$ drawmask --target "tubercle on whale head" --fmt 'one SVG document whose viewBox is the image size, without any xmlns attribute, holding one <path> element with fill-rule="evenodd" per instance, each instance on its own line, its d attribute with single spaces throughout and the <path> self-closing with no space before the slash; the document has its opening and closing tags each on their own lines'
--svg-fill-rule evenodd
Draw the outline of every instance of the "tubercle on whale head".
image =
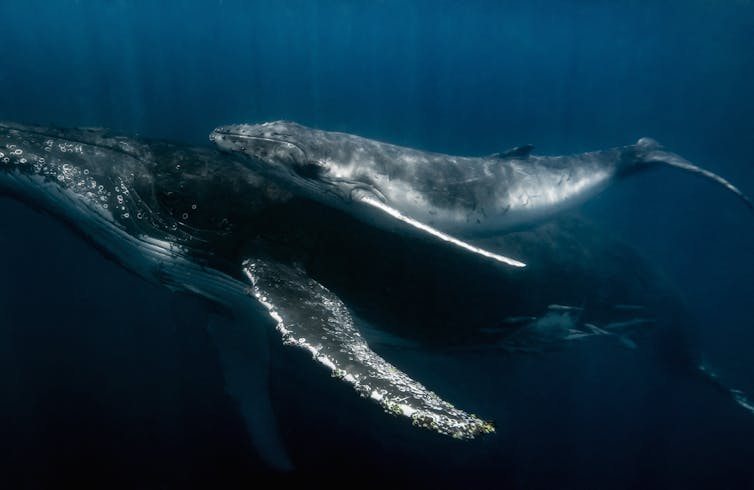
<svg viewBox="0 0 754 490">
<path fill-rule="evenodd" d="M 213 130 L 209 137 L 210 141 L 222 152 L 231 153 L 242 153 L 262 164 L 277 167 L 287 165 L 303 165 L 308 163 L 308 158 L 305 150 L 299 145 L 292 141 L 289 136 L 270 131 L 266 131 L 263 125 L 251 125 L 243 124 L 218 127 Z"/>
<path fill-rule="evenodd" d="M 316 158 L 316 145 L 307 139 L 313 139 L 315 144 L 317 138 L 308 138 L 310 130 L 295 123 L 280 121 L 253 125 L 245 124 L 218 127 L 210 134 L 209 139 L 222 152 L 240 154 L 245 157 L 243 163 L 253 171 L 279 184 L 293 189 L 316 200 L 332 202 L 334 199 L 338 205 L 351 201 L 352 186 L 331 176 L 329 163 L 324 159 Z"/>
<path fill-rule="evenodd" d="M 310 162 L 304 149 L 295 143 L 286 135 L 267 129 L 267 124 L 250 125 L 246 124 L 219 127 L 212 131 L 208 139 L 222 152 L 240 154 L 247 156 L 245 163 L 264 175 L 287 174 L 292 170 L 304 176 L 314 175 L 317 166 Z"/>
</svg>

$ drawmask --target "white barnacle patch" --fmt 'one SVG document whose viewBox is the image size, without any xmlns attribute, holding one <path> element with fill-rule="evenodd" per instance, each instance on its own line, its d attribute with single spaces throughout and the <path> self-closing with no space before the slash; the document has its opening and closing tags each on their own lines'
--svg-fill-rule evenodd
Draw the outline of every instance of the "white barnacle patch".
<svg viewBox="0 0 754 490">
<path fill-rule="evenodd" d="M 401 411 L 401 412 L 404 416 L 411 417 L 417 412 L 417 410 L 409 405 L 404 403 L 402 403 L 398 405 L 398 407 Z"/>
<path fill-rule="evenodd" d="M 319 356 L 315 358 L 321 363 L 333 371 L 337 370 L 336 369 L 336 366 L 331 359 L 327 356 Z"/>
</svg>

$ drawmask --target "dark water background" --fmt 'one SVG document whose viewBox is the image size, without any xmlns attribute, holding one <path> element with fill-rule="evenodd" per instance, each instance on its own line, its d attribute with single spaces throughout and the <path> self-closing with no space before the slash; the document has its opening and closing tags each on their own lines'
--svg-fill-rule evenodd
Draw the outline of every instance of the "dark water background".
<svg viewBox="0 0 754 490">
<path fill-rule="evenodd" d="M 742 0 L 712 1 L 310 2 L 1 0 L 0 13 L 0 119 L 29 123 L 102 126 L 203 145 L 211 128 L 226 123 L 283 119 L 448 153 L 485 154 L 532 142 L 540 153 L 567 153 L 630 143 L 649 135 L 688 159 L 719 173 L 754 195 L 754 3 Z M 140 281 L 100 257 L 56 222 L 3 199 L 0 203 L 0 465 L 3 477 L 35 488 L 49 482 L 93 480 L 132 487 L 199 486 L 221 482 L 252 483 L 264 469 L 247 441 L 242 421 L 223 390 L 222 370 L 204 330 L 202 305 Z M 637 352 L 602 351 L 598 345 L 584 345 L 558 353 L 501 365 L 488 358 L 472 364 L 415 353 L 403 360 L 404 368 L 460 404 L 499 419 L 500 434 L 479 443 L 457 444 L 401 427 L 368 404 L 352 402 L 352 393 L 317 376 L 307 359 L 276 351 L 273 397 L 299 475 L 360 472 L 353 486 L 378 477 L 395 486 L 409 480 L 440 486 L 471 481 L 490 487 L 549 488 L 754 488 L 754 419 L 712 391 Z M 582 213 L 638 249 L 673 280 L 698 322 L 688 327 L 709 360 L 734 385 L 754 391 L 754 301 L 754 227 L 748 211 L 721 190 L 671 170 L 658 170 L 627 181 L 585 206 Z M 341 403 L 348 416 L 331 414 Z"/>
</svg>

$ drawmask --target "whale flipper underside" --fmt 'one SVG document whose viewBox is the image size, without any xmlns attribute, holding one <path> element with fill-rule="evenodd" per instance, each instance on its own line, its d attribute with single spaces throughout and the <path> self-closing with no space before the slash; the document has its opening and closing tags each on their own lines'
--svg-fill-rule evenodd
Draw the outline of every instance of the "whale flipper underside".
<svg viewBox="0 0 754 490">
<path fill-rule="evenodd" d="M 277 331 L 282 335 L 284 343 L 306 349 L 311 352 L 315 360 L 330 369 L 333 376 L 349 383 L 364 397 L 370 398 L 378 403 L 389 413 L 410 418 L 414 424 L 460 439 L 470 439 L 495 430 L 491 424 L 456 408 L 387 362 L 373 351 L 356 328 L 351 315 L 341 300 L 324 286 L 294 267 L 263 259 L 252 259 L 244 262 L 244 272 L 253 285 L 250 292 L 266 309 L 275 322 Z"/>
<path fill-rule="evenodd" d="M 249 328 L 244 318 L 228 318 L 217 314 L 210 317 L 207 329 L 214 343 L 223 367 L 226 391 L 238 404 L 253 445 L 263 460 L 271 466 L 281 471 L 290 471 L 293 467 L 280 436 L 269 393 L 269 349 L 267 332 L 260 328 Z"/>
</svg>

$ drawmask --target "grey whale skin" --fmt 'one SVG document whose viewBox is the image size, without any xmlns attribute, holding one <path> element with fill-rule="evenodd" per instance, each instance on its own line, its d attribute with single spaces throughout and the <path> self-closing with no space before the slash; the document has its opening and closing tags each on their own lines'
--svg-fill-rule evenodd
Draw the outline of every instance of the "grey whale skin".
<svg viewBox="0 0 754 490">
<path fill-rule="evenodd" d="M 234 395 L 246 390 L 239 403 L 254 443 L 269 463 L 283 469 L 291 466 L 278 435 L 267 396 L 267 366 L 264 331 L 276 328 L 285 342 L 307 349 L 338 378 L 359 377 L 361 384 L 345 379 L 392 413 L 406 415 L 410 408 L 395 405 L 409 401 L 440 423 L 412 416 L 415 422 L 458 437 L 470 437 L 493 429 L 484 421 L 456 409 L 391 367 L 369 349 L 353 322 L 349 310 L 386 333 L 371 331 L 370 341 L 392 344 L 396 335 L 430 347 L 499 350 L 536 351 L 587 336 L 585 331 L 562 330 L 563 321 L 551 331 L 540 331 L 544 322 L 531 322 L 537 329 L 511 318 L 546 319 L 553 304 L 580 305 L 582 325 L 612 325 L 626 319 L 615 305 L 637 305 L 653 322 L 651 329 L 637 329 L 630 335 L 638 342 L 648 331 L 682 330 L 688 321 L 680 301 L 662 278 L 627 246 L 607 238 L 581 220 L 569 217 L 526 231 L 486 238 L 475 243 L 491 250 L 510 249 L 533 261 L 529 270 L 479 267 L 479 257 L 367 226 L 325 206 L 293 197 L 250 171 L 239 161 L 210 149 L 126 137 L 99 129 L 63 129 L 0 123 L 0 195 L 7 195 L 61 219 L 109 257 L 147 280 L 207 298 L 236 323 L 241 323 L 250 334 L 243 339 L 256 354 L 249 360 L 256 375 L 227 380 Z M 223 358 L 228 342 L 238 341 L 238 336 L 224 334 L 222 326 L 209 329 Z M 672 348 L 694 374 L 698 363 L 691 349 Z M 363 386 L 368 382 L 375 388 L 368 393 Z M 222 359 L 226 367 L 238 360 Z"/>
<path fill-rule="evenodd" d="M 541 156 L 532 154 L 533 146 L 527 145 L 480 158 L 448 155 L 402 147 L 346 133 L 323 131 L 287 121 L 277 121 L 253 125 L 247 124 L 223 126 L 215 129 L 209 137 L 220 150 L 247 155 L 248 165 L 288 189 L 350 213 L 373 225 L 427 233 L 473 252 L 488 256 L 488 252 L 451 236 L 478 237 L 533 225 L 573 208 L 602 191 L 615 181 L 642 170 L 659 166 L 669 166 L 701 176 L 722 186 L 737 196 L 754 212 L 754 206 L 749 198 L 723 178 L 694 165 L 648 138 L 641 138 L 636 144 L 604 150 L 561 156 Z M 526 264 L 515 259 L 495 254 L 491 258 L 518 267 Z"/>
</svg>

